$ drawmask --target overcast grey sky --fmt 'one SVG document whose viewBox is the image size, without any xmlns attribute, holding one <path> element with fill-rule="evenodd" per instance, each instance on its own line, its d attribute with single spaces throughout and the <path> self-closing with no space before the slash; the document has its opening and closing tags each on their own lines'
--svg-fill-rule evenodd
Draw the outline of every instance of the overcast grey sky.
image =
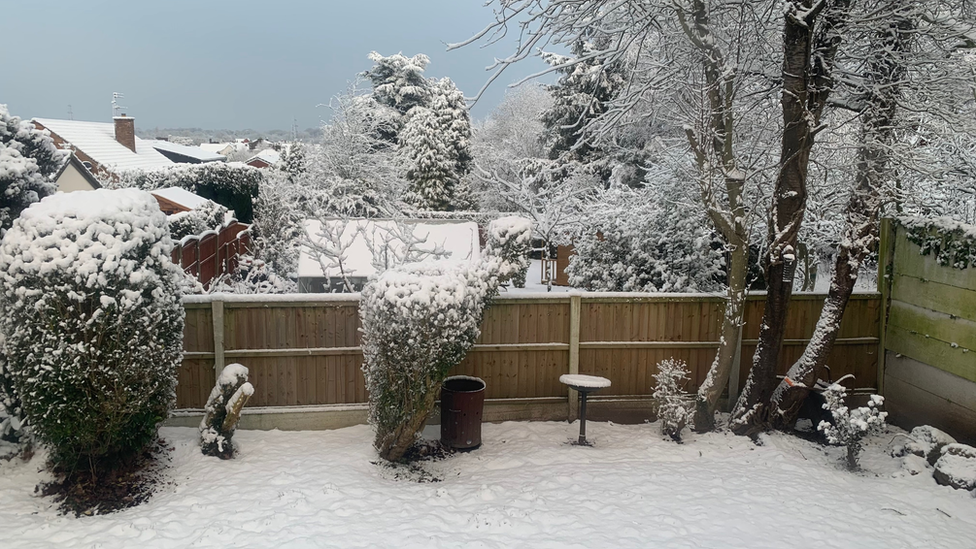
<svg viewBox="0 0 976 549">
<path fill-rule="evenodd" d="M 139 128 L 290 129 L 294 118 L 302 129 L 319 125 L 329 114 L 325 107 L 315 107 L 346 89 L 356 74 L 372 66 L 366 55 L 373 50 L 388 55 L 401 51 L 407 55 L 426 53 L 431 59 L 427 76 L 452 78 L 466 95 L 473 96 L 488 79 L 487 64 L 511 51 L 511 42 L 488 49 L 473 45 L 447 53 L 445 43 L 462 41 L 492 22 L 492 11 L 479 0 L 392 0 L 252 1 L 169 0 L 156 2 L 107 0 L 6 1 L 2 8 L 5 47 L 0 48 L 0 103 L 6 103 L 11 113 L 21 117 L 67 118 L 69 104 L 76 120 L 108 121 L 111 116 L 111 95 L 114 90 L 126 94 L 122 103 Z M 472 114 L 482 118 L 502 97 L 508 84 L 545 66 L 531 58 L 494 83 Z"/>
</svg>

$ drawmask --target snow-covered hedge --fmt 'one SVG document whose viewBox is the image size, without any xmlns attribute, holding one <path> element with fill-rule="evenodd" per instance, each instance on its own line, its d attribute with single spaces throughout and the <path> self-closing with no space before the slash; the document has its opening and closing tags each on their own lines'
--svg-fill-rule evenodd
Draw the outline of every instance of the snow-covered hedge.
<svg viewBox="0 0 976 549">
<path fill-rule="evenodd" d="M 361 315 L 363 330 L 364 371 L 370 396 L 369 419 L 376 429 L 375 447 L 384 459 L 395 461 L 413 444 L 432 410 L 441 385 L 451 368 L 461 362 L 479 335 L 484 310 L 497 289 L 497 278 L 481 265 L 455 265 L 439 262 L 403 265 L 386 271 L 364 288 L 361 300 Z"/>
<path fill-rule="evenodd" d="M 253 219 L 253 201 L 259 196 L 259 189 L 264 177 L 262 170 L 238 163 L 213 162 L 201 164 L 180 164 L 164 170 L 140 171 L 130 171 L 120 174 L 120 180 L 112 185 L 120 187 L 132 187 L 144 190 L 152 190 L 173 186 L 185 189 L 233 210 L 236 218 L 243 223 L 251 223 Z"/>
<path fill-rule="evenodd" d="M 187 236 L 196 236 L 211 230 L 218 230 L 227 220 L 229 216 L 228 208 L 209 200 L 200 206 L 192 210 L 181 212 L 168 216 L 171 237 L 174 241 L 178 241 Z"/>
<path fill-rule="evenodd" d="M 529 255 L 531 246 L 532 228 L 531 220 L 516 216 L 509 216 L 494 220 L 489 224 L 486 237 L 485 254 L 502 260 L 498 270 L 499 281 L 504 284 L 510 280 L 516 288 L 524 288 L 527 274 L 531 261 Z"/>
<path fill-rule="evenodd" d="M 183 273 L 170 262 L 171 242 L 165 217 L 152 196 L 139 190 L 96 191 L 53 195 L 26 209 L 0 243 L 0 326 L 13 387 L 22 400 L 24 413 L 38 440 L 49 446 L 54 463 L 69 470 L 75 467 L 96 468 L 140 451 L 152 440 L 175 398 L 176 372 L 182 358 L 183 311 L 180 290 Z"/>
</svg>

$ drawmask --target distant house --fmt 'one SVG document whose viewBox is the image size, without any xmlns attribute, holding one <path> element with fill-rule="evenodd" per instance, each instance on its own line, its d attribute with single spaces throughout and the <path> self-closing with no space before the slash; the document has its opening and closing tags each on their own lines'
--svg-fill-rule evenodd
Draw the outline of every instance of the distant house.
<svg viewBox="0 0 976 549">
<path fill-rule="evenodd" d="M 141 169 L 148 170 L 164 168 L 173 165 L 172 161 L 135 135 L 133 118 L 124 115 L 113 118 L 113 123 L 107 123 L 41 118 L 31 119 L 36 128 L 48 130 L 58 148 L 72 150 L 77 158 L 95 177 L 105 177 L 120 171 Z"/>
<path fill-rule="evenodd" d="M 211 201 L 207 199 L 180 187 L 169 187 L 150 191 L 159 204 L 160 208 L 165 214 L 170 215 L 193 210 Z"/>
<path fill-rule="evenodd" d="M 299 291 L 305 293 L 323 293 L 344 291 L 345 286 L 343 275 L 356 291 L 360 291 L 368 278 L 376 273 L 373 250 L 380 251 L 386 243 L 394 254 L 403 250 L 404 245 L 401 239 L 395 237 L 401 229 L 409 229 L 412 225 L 414 238 L 427 240 L 418 247 L 429 252 L 439 245 L 447 254 L 442 260 L 454 262 L 472 262 L 480 260 L 479 228 L 474 221 L 444 220 L 337 219 L 328 219 L 321 222 L 317 220 L 306 220 L 304 224 L 308 238 L 314 243 L 325 244 L 327 239 L 322 235 L 324 221 L 326 231 L 338 234 L 342 230 L 338 242 L 343 248 L 343 269 L 327 258 L 316 253 L 306 246 L 302 247 L 298 264 L 298 279 Z"/>
<path fill-rule="evenodd" d="M 52 178 L 57 185 L 58 192 L 69 192 L 91 190 L 98 189 L 102 187 L 98 181 L 74 154 L 70 154 L 59 170 Z"/>
<path fill-rule="evenodd" d="M 244 163 L 250 166 L 258 168 L 267 168 L 276 165 L 280 159 L 280 153 L 279 153 L 273 149 L 265 149 L 260 152 L 249 159 Z"/>
<path fill-rule="evenodd" d="M 225 155 L 208 151 L 200 147 L 183 145 L 163 140 L 145 140 L 146 143 L 175 163 L 188 163 L 193 164 L 213 162 L 223 162 L 227 159 Z"/>
</svg>

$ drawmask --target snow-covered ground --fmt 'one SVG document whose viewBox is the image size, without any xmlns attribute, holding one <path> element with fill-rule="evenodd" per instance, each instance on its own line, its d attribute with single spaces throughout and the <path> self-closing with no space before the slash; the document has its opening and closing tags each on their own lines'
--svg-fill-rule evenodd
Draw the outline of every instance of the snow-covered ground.
<svg viewBox="0 0 976 549">
<path fill-rule="evenodd" d="M 506 547 L 831 548 L 972 548 L 976 542 L 976 499 L 971 494 L 936 485 L 928 472 L 912 477 L 899 468 L 901 461 L 883 454 L 891 435 L 870 444 L 864 461 L 867 473 L 851 474 L 840 467 L 841 448 L 826 449 L 785 435 L 768 435 L 762 447 L 730 434 L 689 435 L 683 446 L 662 440 L 657 425 L 618 425 L 590 422 L 587 431 L 594 448 L 566 444 L 577 435 L 577 424 L 522 422 L 484 425 L 482 448 L 422 466 L 440 482 L 419 483 L 415 474 L 377 465 L 368 426 L 316 432 L 238 431 L 239 456 L 230 462 L 201 456 L 193 428 L 164 428 L 162 434 L 174 447 L 168 483 L 146 504 L 117 514 L 78 518 L 59 516 L 50 500 L 33 495 L 34 484 L 45 478 L 40 460 L 0 464 L 0 547 L 17 548 L 350 547 Z"/>
</svg>

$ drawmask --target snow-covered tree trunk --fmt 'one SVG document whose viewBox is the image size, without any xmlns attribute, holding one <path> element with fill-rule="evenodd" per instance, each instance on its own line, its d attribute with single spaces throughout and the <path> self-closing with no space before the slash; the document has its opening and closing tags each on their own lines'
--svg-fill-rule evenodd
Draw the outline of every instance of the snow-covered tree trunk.
<svg viewBox="0 0 976 549">
<path fill-rule="evenodd" d="M 736 70 L 727 65 L 726 58 L 712 31 L 708 8 L 703 0 L 694 0 L 687 6 L 674 1 L 674 9 L 685 35 L 700 53 L 704 72 L 708 111 L 704 129 L 700 133 L 687 126 L 685 132 L 697 160 L 703 204 L 711 220 L 726 242 L 730 257 L 727 267 L 728 291 L 719 349 L 706 377 L 697 393 L 694 422 L 695 429 L 700 432 L 712 431 L 715 426 L 714 413 L 720 396 L 728 382 L 734 362 L 742 321 L 748 263 L 748 249 L 749 235 L 743 194 L 745 175 L 737 166 L 734 146 Z M 722 175 L 728 210 L 715 195 L 711 181 L 712 157 Z"/>
<path fill-rule="evenodd" d="M 860 268 L 876 241 L 879 228 L 879 216 L 882 200 L 881 189 L 889 175 L 889 155 L 895 136 L 897 105 L 905 69 L 903 58 L 915 25 L 896 4 L 904 4 L 906 0 L 897 0 L 887 5 L 893 16 L 890 23 L 873 37 L 872 54 L 864 78 L 863 90 L 865 107 L 861 114 L 862 138 L 858 153 L 856 185 L 850 196 L 847 208 L 847 224 L 838 252 L 828 294 L 810 343 L 773 392 L 769 417 L 770 427 L 781 429 L 791 427 L 810 389 L 821 375 L 839 332 L 844 312 L 857 280 Z"/>
<path fill-rule="evenodd" d="M 735 360 L 735 355 L 739 350 L 738 342 L 741 330 L 746 294 L 746 280 L 748 265 L 748 245 L 744 243 L 733 246 L 730 252 L 730 262 L 728 268 L 728 287 L 719 348 L 707 375 L 697 393 L 693 426 L 697 432 L 713 431 L 716 425 L 714 416 L 718 400 L 728 383 Z"/>
<path fill-rule="evenodd" d="M 248 380 L 248 369 L 242 365 L 234 363 L 224 367 L 208 399 L 205 409 L 205 414 L 199 427 L 201 439 L 201 451 L 205 455 L 228 459 L 234 456 L 234 447 L 231 441 L 243 408 L 255 390 Z"/>
<path fill-rule="evenodd" d="M 768 251 L 763 259 L 767 284 L 767 296 L 758 344 L 746 385 L 732 413 L 731 428 L 736 434 L 753 435 L 766 428 L 769 402 L 776 383 L 776 371 L 783 340 L 796 267 L 797 236 L 803 219 L 807 192 L 807 179 L 810 155 L 824 106 L 833 86 L 831 71 L 847 20 L 851 0 L 838 0 L 833 2 L 806 0 L 791 0 L 786 9 L 783 36 L 784 45 L 781 100 L 784 126 L 781 143 L 780 166 L 774 189 Z"/>
</svg>

